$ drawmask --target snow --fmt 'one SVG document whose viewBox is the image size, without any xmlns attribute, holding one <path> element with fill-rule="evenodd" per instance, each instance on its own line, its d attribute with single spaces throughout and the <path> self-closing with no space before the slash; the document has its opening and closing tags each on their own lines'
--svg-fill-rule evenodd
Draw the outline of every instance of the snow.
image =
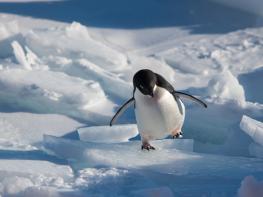
<svg viewBox="0 0 263 197">
<path fill-rule="evenodd" d="M 136 0 L 127 2 L 102 0 L 98 2 L 80 0 L 74 1 L 29 0 L 0 1 L 0 179 L 0 196 L 7 196 L 154 196 L 234 196 L 245 197 L 262 196 L 263 164 L 262 124 L 263 118 L 262 70 L 263 52 L 262 3 L 258 0 L 248 1 L 232 1 L 203 0 L 199 2 L 193 1 L 168 1 Z M 143 68 L 148 68 L 163 75 L 176 89 L 192 94 L 208 103 L 207 110 L 185 100 L 186 117 L 183 129 L 184 139 L 166 139 L 150 142 L 158 149 L 154 151 L 142 151 L 135 120 L 133 107 L 129 108 L 120 118 L 121 125 L 109 126 L 109 122 L 120 105 L 133 96 L 132 78 L 135 72 Z"/>
<path fill-rule="evenodd" d="M 62 187 L 67 188 L 66 182 L 70 182 L 73 176 L 73 173 L 70 167 L 66 166 L 58 165 L 45 161 L 41 161 L 23 160 L 23 163 L 19 160 L 5 160 L 1 159 L 0 164 L 1 168 L 0 172 L 1 176 L 0 181 L 0 194 L 3 196 L 33 196 L 38 193 L 43 196 L 46 194 L 51 193 L 51 196 L 56 193 L 55 187 Z"/>
<path fill-rule="evenodd" d="M 230 100 L 237 102 L 239 105 L 244 106 L 245 104 L 245 96 L 243 88 L 239 83 L 238 81 L 232 74 L 228 69 L 227 71 L 223 71 L 208 82 L 208 93 L 206 93 L 212 97 L 212 99 L 221 101 L 219 100 L 224 100 L 232 101 Z"/>
</svg>

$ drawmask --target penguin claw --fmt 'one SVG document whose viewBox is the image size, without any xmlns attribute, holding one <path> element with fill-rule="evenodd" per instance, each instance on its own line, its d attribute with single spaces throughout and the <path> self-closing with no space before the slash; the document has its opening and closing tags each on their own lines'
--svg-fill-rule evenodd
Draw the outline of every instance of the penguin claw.
<svg viewBox="0 0 263 197">
<path fill-rule="evenodd" d="M 177 133 L 177 134 L 172 136 L 173 139 L 178 138 L 182 138 L 183 136 L 183 132 L 181 132 Z"/>
<path fill-rule="evenodd" d="M 144 144 L 141 146 L 141 150 L 145 149 L 149 151 L 151 150 L 155 150 L 155 148 L 149 144 Z"/>
</svg>

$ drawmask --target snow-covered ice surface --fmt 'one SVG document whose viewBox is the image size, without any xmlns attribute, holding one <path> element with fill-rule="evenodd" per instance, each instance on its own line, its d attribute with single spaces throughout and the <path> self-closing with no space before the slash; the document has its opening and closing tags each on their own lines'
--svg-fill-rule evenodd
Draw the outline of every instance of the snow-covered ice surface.
<svg viewBox="0 0 263 197">
<path fill-rule="evenodd" d="M 80 140 L 84 141 L 95 142 L 103 142 L 112 143 L 117 142 L 115 143 L 121 142 L 125 142 L 129 141 L 129 139 L 136 137 L 138 134 L 138 130 L 136 124 L 126 124 L 124 125 L 115 125 L 111 127 L 107 126 L 97 126 L 80 128 L 78 129 L 78 133 Z"/>
<path fill-rule="evenodd" d="M 44 134 L 54 134 L 58 136 L 62 136 L 67 134 L 71 131 L 76 131 L 77 128 L 84 125 L 76 121 L 67 117 L 61 115 L 53 114 L 42 114 L 20 113 L 0 113 L 0 136 L 1 134 L 0 146 L 4 148 L 17 149 L 25 147 L 35 149 L 39 145 L 42 140 Z"/>
<path fill-rule="evenodd" d="M 19 1 L 0 1 L 0 196 L 7 196 L 169 196 L 258 197 L 262 196 L 263 165 L 262 127 L 263 115 L 263 32 L 262 3 L 258 0 L 253 0 L 244 8 L 246 1 L 239 1 L 195 0 L 140 1 L 104 0 L 97 1 L 75 0 L 64 1 L 42 0 L 24 0 Z M 111 118 L 119 106 L 132 96 L 132 78 L 135 72 L 143 68 L 149 68 L 165 76 L 175 88 L 192 94 L 206 101 L 209 107 L 205 109 L 186 101 L 186 120 L 183 128 L 184 138 L 179 140 L 165 139 L 152 142 L 157 151 L 141 151 L 138 133 L 132 108 L 126 111 L 113 127 L 108 126 Z"/>
</svg>

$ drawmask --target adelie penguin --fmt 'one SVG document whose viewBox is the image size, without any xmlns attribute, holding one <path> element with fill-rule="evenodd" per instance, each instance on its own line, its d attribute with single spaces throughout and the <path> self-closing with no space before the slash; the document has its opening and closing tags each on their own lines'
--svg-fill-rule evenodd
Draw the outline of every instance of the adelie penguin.
<svg viewBox="0 0 263 197">
<path fill-rule="evenodd" d="M 204 102 L 191 95 L 182 92 L 176 91 L 170 83 L 162 76 L 148 69 L 144 69 L 139 71 L 134 75 L 133 80 L 133 97 L 126 102 L 121 107 L 116 113 L 110 123 L 110 127 L 114 123 L 121 114 L 129 107 L 133 105 L 135 109 L 135 115 L 139 132 L 141 137 L 142 143 L 142 149 L 152 150 L 156 149 L 149 144 L 150 140 L 161 139 L 166 137 L 171 134 L 173 138 L 178 138 L 182 137 L 182 127 L 184 122 L 185 116 L 185 107 L 181 99 L 182 98 L 189 99 L 201 105 L 206 108 L 207 106 Z"/>
</svg>

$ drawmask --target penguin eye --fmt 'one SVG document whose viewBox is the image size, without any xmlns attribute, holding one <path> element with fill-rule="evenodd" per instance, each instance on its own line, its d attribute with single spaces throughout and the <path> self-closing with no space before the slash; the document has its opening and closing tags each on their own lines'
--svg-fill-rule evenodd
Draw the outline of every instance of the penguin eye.
<svg viewBox="0 0 263 197">
<path fill-rule="evenodd" d="M 142 89 L 143 89 L 145 88 L 141 85 L 138 86 Z"/>
</svg>

